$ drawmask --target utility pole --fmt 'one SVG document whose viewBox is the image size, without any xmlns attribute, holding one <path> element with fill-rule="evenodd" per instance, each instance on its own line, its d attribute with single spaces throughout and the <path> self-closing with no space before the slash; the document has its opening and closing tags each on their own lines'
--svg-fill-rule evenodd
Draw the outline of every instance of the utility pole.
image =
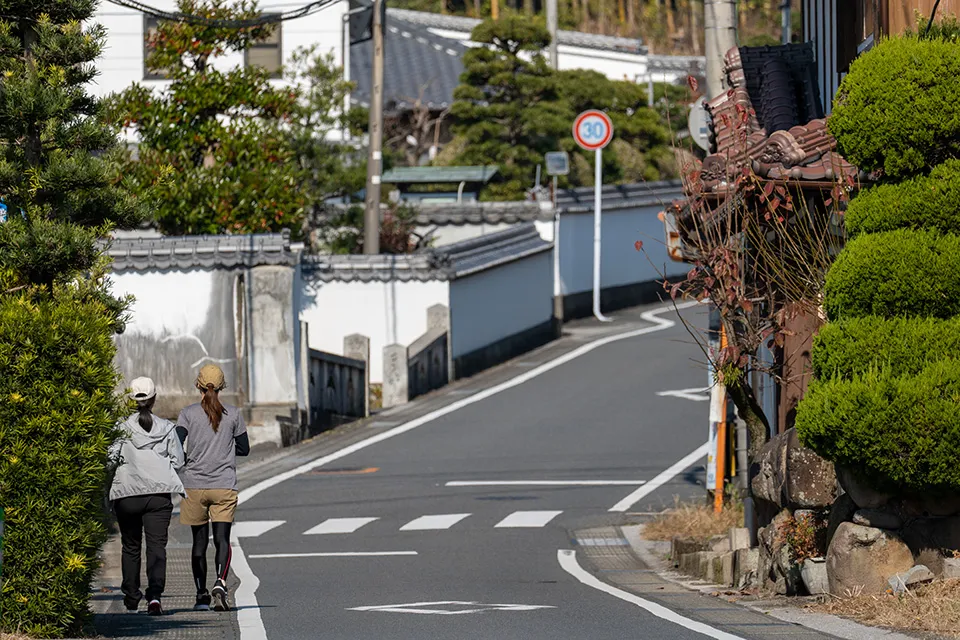
<svg viewBox="0 0 960 640">
<path fill-rule="evenodd" d="M 494 21 L 498 20 L 499 16 L 499 7 L 498 0 L 491 0 L 491 16 Z"/>
<path fill-rule="evenodd" d="M 728 50 L 737 46 L 736 31 L 736 14 L 734 0 L 704 0 L 704 16 L 707 99 L 716 97 L 723 93 L 725 81 L 724 74 L 724 58 Z"/>
<path fill-rule="evenodd" d="M 557 36 L 558 36 L 558 15 L 557 0 L 546 0 L 546 17 L 547 27 L 551 39 L 549 47 L 549 60 L 551 68 L 557 71 L 558 67 Z"/>
<path fill-rule="evenodd" d="M 369 117 L 369 143 L 364 224 L 364 254 L 373 255 L 379 254 L 381 173 L 382 165 L 383 112 L 384 43 L 383 18 L 383 0 L 373 0 L 372 40 L 374 49 Z"/>
</svg>

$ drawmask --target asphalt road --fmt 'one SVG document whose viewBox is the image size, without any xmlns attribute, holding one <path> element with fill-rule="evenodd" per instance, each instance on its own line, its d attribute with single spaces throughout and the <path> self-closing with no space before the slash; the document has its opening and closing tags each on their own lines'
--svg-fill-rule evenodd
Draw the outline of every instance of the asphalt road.
<svg viewBox="0 0 960 640">
<path fill-rule="evenodd" d="M 241 506 L 237 521 L 272 521 L 269 531 L 240 540 L 248 562 L 259 581 L 257 599 L 267 636 L 273 640 L 328 638 L 472 638 L 681 639 L 705 636 L 585 585 L 560 566 L 557 550 L 572 548 L 571 530 L 622 521 L 625 516 L 609 509 L 639 488 L 640 484 L 542 485 L 535 482 L 647 482 L 705 443 L 708 402 L 657 394 L 707 385 L 699 350 L 679 322 L 671 328 L 608 344 L 526 382 L 263 491 Z M 679 497 L 702 496 L 703 464 L 698 461 L 630 508 L 630 512 L 659 510 Z M 693 310 L 684 312 L 702 325 L 706 317 Z M 447 483 L 505 483 L 517 484 L 452 486 Z M 395 555 L 309 555 L 342 553 Z M 470 389 L 460 390 L 457 400 L 468 396 Z"/>
</svg>

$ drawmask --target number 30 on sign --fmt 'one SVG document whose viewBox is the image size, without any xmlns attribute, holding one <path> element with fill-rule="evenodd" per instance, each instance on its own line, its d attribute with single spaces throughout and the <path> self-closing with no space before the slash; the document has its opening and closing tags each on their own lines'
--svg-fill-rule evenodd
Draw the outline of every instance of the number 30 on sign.
<svg viewBox="0 0 960 640">
<path fill-rule="evenodd" d="M 578 145 L 586 150 L 596 150 L 604 148 L 611 140 L 613 136 L 613 125 L 608 115 L 598 110 L 587 110 L 578 115 L 574 122 L 573 129 L 573 135 Z"/>
</svg>

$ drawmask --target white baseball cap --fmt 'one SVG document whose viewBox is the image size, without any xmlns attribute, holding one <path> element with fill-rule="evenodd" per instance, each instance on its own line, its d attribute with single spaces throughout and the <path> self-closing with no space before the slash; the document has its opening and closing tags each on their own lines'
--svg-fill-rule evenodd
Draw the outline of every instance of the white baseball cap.
<svg viewBox="0 0 960 640">
<path fill-rule="evenodd" d="M 141 401 L 152 399 L 156 394 L 156 388 L 153 380 L 147 377 L 139 377 L 132 381 L 130 386 L 131 390 L 129 397 L 134 400 Z"/>
</svg>

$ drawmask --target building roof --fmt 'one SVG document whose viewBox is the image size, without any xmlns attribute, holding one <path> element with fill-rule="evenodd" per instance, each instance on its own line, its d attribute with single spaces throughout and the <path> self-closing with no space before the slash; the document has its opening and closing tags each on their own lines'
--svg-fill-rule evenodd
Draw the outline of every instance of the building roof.
<svg viewBox="0 0 960 640">
<path fill-rule="evenodd" d="M 621 185 L 606 185 L 601 188 L 602 208 L 607 209 L 616 209 L 659 205 L 663 206 L 683 196 L 683 184 L 681 180 L 657 181 L 656 182 Z M 594 187 L 582 187 L 560 191 L 557 196 L 557 206 L 561 213 L 579 213 L 594 210 Z"/>
<path fill-rule="evenodd" d="M 466 276 L 502 264 L 521 259 L 551 249 L 552 243 L 542 240 L 533 223 L 512 227 L 504 231 L 485 235 L 438 248 L 406 255 L 303 255 L 303 277 L 324 282 L 337 281 L 343 282 L 360 281 L 447 281 Z"/>
<path fill-rule="evenodd" d="M 292 252 L 289 231 L 277 234 L 177 236 L 149 237 L 119 237 L 103 244 L 113 261 L 111 268 L 114 272 L 174 269 L 249 267 L 263 265 L 295 265 L 298 259 L 297 252 Z"/>
<path fill-rule="evenodd" d="M 732 49 L 725 56 L 725 70 L 732 89 L 706 102 L 711 121 L 713 152 L 704 159 L 700 173 L 703 192 L 722 193 L 732 189 L 735 181 L 746 167 L 760 178 L 817 182 L 863 178 L 859 170 L 836 153 L 836 140 L 829 134 L 822 116 L 807 120 L 810 115 L 821 116 L 812 53 L 807 55 L 808 44 L 788 46 Z"/>
<path fill-rule="evenodd" d="M 383 173 L 382 182 L 388 184 L 406 184 L 459 183 L 463 182 L 480 183 L 488 183 L 498 171 L 498 167 L 491 165 L 483 165 L 481 166 L 434 166 L 396 167 Z"/>
<path fill-rule="evenodd" d="M 428 200 L 418 203 L 416 221 L 419 226 L 442 226 L 451 225 L 460 226 L 468 224 L 513 224 L 536 221 L 545 221 L 553 218 L 552 209 L 544 209 L 538 202 L 530 201 L 500 202 L 490 202 L 434 203 Z"/>
<path fill-rule="evenodd" d="M 452 103 L 454 90 L 458 85 L 463 69 L 462 56 L 469 49 L 456 40 L 436 35 L 418 24 L 396 17 L 393 9 L 389 9 L 384 38 L 384 108 L 387 113 L 409 110 L 420 100 L 431 110 L 447 109 Z M 350 81 L 357 83 L 350 100 L 365 107 L 369 106 L 371 91 L 372 47 L 370 41 L 350 45 Z"/>
</svg>

